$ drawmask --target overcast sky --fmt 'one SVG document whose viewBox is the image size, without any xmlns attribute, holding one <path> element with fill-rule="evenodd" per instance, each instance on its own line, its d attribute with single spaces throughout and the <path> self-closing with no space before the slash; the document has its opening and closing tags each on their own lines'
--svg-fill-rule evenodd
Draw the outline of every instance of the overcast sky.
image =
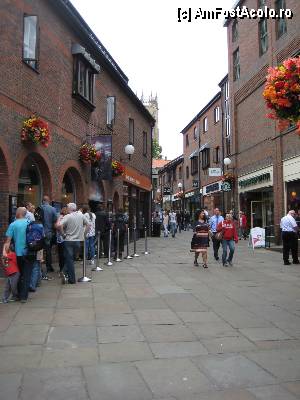
<svg viewBox="0 0 300 400">
<path fill-rule="evenodd" d="M 178 23 L 178 8 L 196 10 L 200 7 L 204 10 L 212 10 L 218 7 L 228 10 L 234 4 L 233 0 L 111 0 L 107 1 L 99 0 L 71 0 L 74 5 L 128 77 L 130 87 L 140 96 L 143 91 L 145 97 L 149 96 L 151 92 L 158 95 L 159 111 L 160 144 L 163 148 L 163 154 L 171 160 L 182 153 L 182 136 L 180 132 L 219 90 L 218 84 L 227 72 L 227 43 L 226 28 L 223 28 L 223 18 L 216 20 L 194 20 L 190 23 L 184 22 Z"/>
</svg>

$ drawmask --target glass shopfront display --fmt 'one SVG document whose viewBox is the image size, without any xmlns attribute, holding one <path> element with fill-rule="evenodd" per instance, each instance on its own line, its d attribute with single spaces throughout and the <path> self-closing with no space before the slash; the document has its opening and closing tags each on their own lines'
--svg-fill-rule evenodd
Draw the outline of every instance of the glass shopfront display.
<svg viewBox="0 0 300 400">
<path fill-rule="evenodd" d="M 274 195 L 272 187 L 269 187 L 241 193 L 240 194 L 240 210 L 245 212 L 247 219 L 248 223 L 248 227 L 252 228 L 255 227 L 263 227 L 270 226 L 274 224 Z"/>
<path fill-rule="evenodd" d="M 286 199 L 287 211 L 291 210 L 295 210 L 296 211 L 300 210 L 300 180 L 294 180 L 296 181 L 287 182 L 286 187 Z"/>
</svg>

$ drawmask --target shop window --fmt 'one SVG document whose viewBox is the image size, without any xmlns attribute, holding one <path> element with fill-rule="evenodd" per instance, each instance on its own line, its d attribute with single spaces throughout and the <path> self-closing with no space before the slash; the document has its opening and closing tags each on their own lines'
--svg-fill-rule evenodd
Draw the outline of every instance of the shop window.
<svg viewBox="0 0 300 400">
<path fill-rule="evenodd" d="M 291 210 L 295 210 L 297 213 L 299 209 L 300 211 L 300 180 L 294 180 L 296 181 L 288 182 L 287 185 L 287 211 Z"/>
<path fill-rule="evenodd" d="M 190 146 L 189 145 L 189 138 L 187 133 L 186 135 L 186 147 Z"/>
<path fill-rule="evenodd" d="M 232 26 L 232 41 L 233 43 L 237 41 L 238 37 L 238 25 L 237 20 L 234 20 Z"/>
<path fill-rule="evenodd" d="M 130 118 L 129 119 L 129 144 L 134 145 L 134 138 L 135 140 L 134 133 L 134 119 Z"/>
<path fill-rule="evenodd" d="M 85 105 L 87 105 L 91 109 L 95 109 L 94 102 L 94 89 L 95 73 L 91 66 L 84 60 L 78 57 L 75 57 L 75 61 L 74 88 L 74 93 L 73 91 L 74 96 L 78 98 L 83 101 Z"/>
<path fill-rule="evenodd" d="M 190 178 L 189 177 L 189 168 L 190 167 L 186 166 L 186 179 Z"/>
<path fill-rule="evenodd" d="M 210 150 L 211 149 L 207 148 L 205 149 L 201 152 L 202 154 L 202 169 L 206 169 L 209 168 L 210 164 Z"/>
<path fill-rule="evenodd" d="M 194 127 L 194 140 L 196 141 L 198 138 L 198 127 Z"/>
<path fill-rule="evenodd" d="M 198 173 L 198 157 L 193 157 L 191 160 L 191 175 L 194 175 Z"/>
<path fill-rule="evenodd" d="M 214 110 L 214 123 L 218 123 L 220 119 L 220 108 L 218 105 Z"/>
<path fill-rule="evenodd" d="M 260 55 L 262 55 L 267 52 L 268 48 L 268 36 L 267 23 L 267 19 L 261 19 L 259 22 L 259 39 Z"/>
<path fill-rule="evenodd" d="M 147 132 L 143 132 L 143 155 L 146 156 L 147 156 Z"/>
<path fill-rule="evenodd" d="M 38 69 L 38 36 L 39 31 L 38 22 L 38 17 L 31 15 L 24 15 L 24 20 L 23 43 L 23 61 L 27 64 L 34 69 Z"/>
<path fill-rule="evenodd" d="M 282 17 L 284 18 L 277 18 L 276 21 L 276 32 L 277 40 L 287 32 L 287 23 L 286 18 Z M 286 1 L 284 0 L 276 0 L 275 3 L 275 7 L 277 15 L 280 15 L 281 11 L 286 9 Z"/>
<path fill-rule="evenodd" d="M 203 133 L 207 132 L 208 130 L 208 119 L 206 116 L 203 120 Z"/>
<path fill-rule="evenodd" d="M 23 205 L 28 202 L 32 203 L 33 205 L 37 206 L 41 204 L 42 192 L 42 184 L 40 172 L 38 166 L 34 160 L 29 157 L 25 160 L 23 165 L 19 176 L 18 185 L 18 205 Z"/>
<path fill-rule="evenodd" d="M 112 128 L 115 122 L 115 116 L 116 102 L 116 98 L 113 96 L 108 96 L 107 99 L 107 126 L 111 128 Z"/>
<path fill-rule="evenodd" d="M 171 181 L 172 174 L 170 170 L 167 174 L 167 183 L 170 183 Z"/>
<path fill-rule="evenodd" d="M 235 81 L 239 79 L 240 77 L 240 62 L 239 49 L 237 49 L 233 54 L 233 80 Z"/>
<path fill-rule="evenodd" d="M 213 161 L 215 164 L 219 164 L 220 160 L 220 148 L 218 145 L 214 150 L 213 157 Z"/>
<path fill-rule="evenodd" d="M 179 167 L 179 180 L 182 180 L 182 167 Z"/>
</svg>

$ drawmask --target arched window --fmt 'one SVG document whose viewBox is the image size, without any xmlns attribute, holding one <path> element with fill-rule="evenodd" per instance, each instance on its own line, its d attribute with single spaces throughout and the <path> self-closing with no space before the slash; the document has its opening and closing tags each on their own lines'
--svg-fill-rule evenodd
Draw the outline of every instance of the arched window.
<svg viewBox="0 0 300 400">
<path fill-rule="evenodd" d="M 18 205 L 23 205 L 28 202 L 29 202 L 38 207 L 41 203 L 43 191 L 41 175 L 37 164 L 32 157 L 27 157 L 24 162 L 22 166 L 18 181 Z"/>
</svg>

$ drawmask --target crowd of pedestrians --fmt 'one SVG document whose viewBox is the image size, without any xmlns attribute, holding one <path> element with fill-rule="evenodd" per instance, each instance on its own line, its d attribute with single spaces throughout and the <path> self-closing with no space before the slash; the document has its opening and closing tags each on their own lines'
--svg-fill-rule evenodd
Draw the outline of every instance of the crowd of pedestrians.
<svg viewBox="0 0 300 400">
<path fill-rule="evenodd" d="M 96 233 L 99 233 L 100 244 L 104 257 L 108 257 L 109 239 L 109 231 L 112 230 L 112 240 L 111 247 L 114 252 L 114 258 L 121 257 L 124 250 L 124 239 L 128 224 L 128 217 L 120 208 L 114 216 L 110 216 L 104 204 L 100 203 L 96 213 L 91 212 L 88 205 L 78 209 L 76 203 L 70 203 L 61 209 L 59 215 L 52 205 L 48 196 L 44 196 L 42 204 L 37 207 L 30 203 L 26 203 L 24 207 L 17 208 L 15 219 L 7 228 L 5 241 L 2 254 L 2 262 L 4 273 L 7 277 L 1 302 L 6 303 L 14 301 L 27 302 L 29 292 L 35 292 L 42 280 L 49 280 L 53 279 L 49 273 L 55 272 L 52 257 L 54 253 L 53 247 L 55 245 L 59 268 L 58 272 L 63 283 L 76 284 L 74 261 L 82 257 L 82 243 L 84 243 L 86 256 L 92 266 L 95 262 L 95 251 Z M 117 237 L 119 233 L 119 252 L 117 255 Z M 41 268 L 44 263 L 46 268 Z"/>
</svg>

